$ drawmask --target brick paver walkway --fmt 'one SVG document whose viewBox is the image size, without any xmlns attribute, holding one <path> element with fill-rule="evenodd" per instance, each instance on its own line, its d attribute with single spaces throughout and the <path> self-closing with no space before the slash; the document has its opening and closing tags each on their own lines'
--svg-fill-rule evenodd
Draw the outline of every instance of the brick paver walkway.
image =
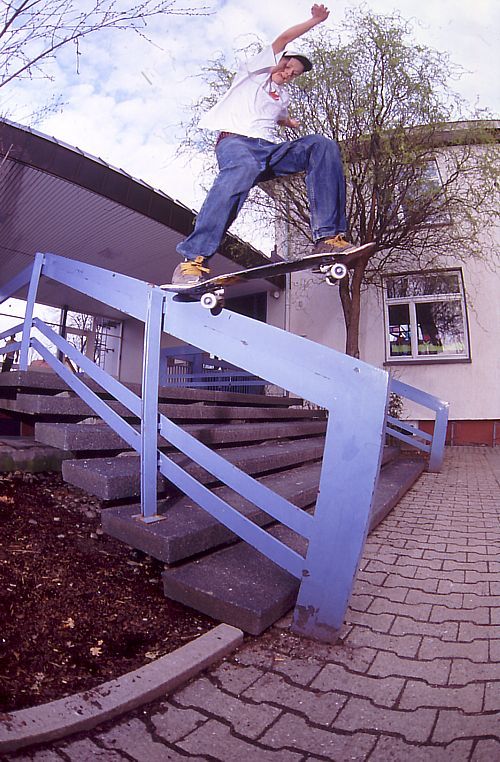
<svg viewBox="0 0 500 762">
<path fill-rule="evenodd" d="M 442 474 L 426 474 L 368 540 L 341 642 L 331 647 L 291 636 L 285 622 L 259 638 L 252 639 L 235 655 L 168 698 L 87 735 L 8 758 L 19 760 L 87 762 L 85 760 L 158 762 L 172 760 L 253 760 L 265 762 L 301 762 L 319 760 L 395 762 L 495 762 L 500 756 L 500 451 L 486 448 L 450 448 Z"/>
</svg>

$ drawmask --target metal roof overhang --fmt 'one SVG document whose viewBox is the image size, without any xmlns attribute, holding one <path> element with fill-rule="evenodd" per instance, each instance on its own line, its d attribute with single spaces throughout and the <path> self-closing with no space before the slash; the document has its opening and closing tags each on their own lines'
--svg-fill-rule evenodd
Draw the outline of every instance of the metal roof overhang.
<svg viewBox="0 0 500 762">
<path fill-rule="evenodd" d="M 97 158 L 35 131 L 5 120 L 0 120 L 0 283 L 6 283 L 32 263 L 35 252 L 49 252 L 125 274 L 149 282 L 159 284 L 168 280 L 179 259 L 175 246 L 192 231 L 195 214 L 192 210 L 139 180 Z M 42 279 L 37 296 L 38 303 L 117 319 L 116 311 L 99 302 L 48 279 Z M 265 255 L 234 236 L 227 235 L 220 250 L 210 262 L 213 275 L 270 262 Z M 237 294 L 275 289 L 277 284 L 261 280 L 244 286 Z M 12 296 L 26 299 L 27 287 Z"/>
</svg>

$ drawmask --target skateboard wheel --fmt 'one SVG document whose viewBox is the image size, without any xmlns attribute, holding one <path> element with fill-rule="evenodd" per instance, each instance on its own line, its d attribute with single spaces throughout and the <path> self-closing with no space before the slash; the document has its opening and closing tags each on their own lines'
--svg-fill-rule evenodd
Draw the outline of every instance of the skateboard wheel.
<svg viewBox="0 0 500 762">
<path fill-rule="evenodd" d="M 329 277 L 339 280 L 345 277 L 347 273 L 347 267 L 342 263 L 336 263 L 331 266 L 329 273 Z"/>
<path fill-rule="evenodd" d="M 200 300 L 201 306 L 207 309 L 213 309 L 217 307 L 219 301 L 216 295 L 211 293 L 206 293 L 202 295 Z"/>
</svg>

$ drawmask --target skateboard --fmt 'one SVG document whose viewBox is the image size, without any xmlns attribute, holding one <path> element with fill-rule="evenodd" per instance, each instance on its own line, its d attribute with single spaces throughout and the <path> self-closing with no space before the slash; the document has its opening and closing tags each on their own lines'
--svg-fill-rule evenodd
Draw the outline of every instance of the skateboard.
<svg viewBox="0 0 500 762">
<path fill-rule="evenodd" d="M 317 271 L 324 275 L 326 282 L 330 285 L 334 285 L 347 275 L 348 270 L 353 268 L 358 260 L 375 249 L 375 243 L 366 243 L 343 254 L 330 253 L 316 254 L 309 255 L 298 260 L 275 262 L 235 272 L 212 277 L 195 285 L 165 284 L 161 286 L 162 289 L 193 300 L 199 300 L 202 307 L 212 310 L 223 307 L 224 300 L 224 288 L 255 279 L 268 278 L 309 269 Z"/>
</svg>

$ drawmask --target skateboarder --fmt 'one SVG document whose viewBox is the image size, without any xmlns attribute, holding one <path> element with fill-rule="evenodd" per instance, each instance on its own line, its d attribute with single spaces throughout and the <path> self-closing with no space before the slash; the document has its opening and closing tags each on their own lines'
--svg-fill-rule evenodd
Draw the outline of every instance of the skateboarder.
<svg viewBox="0 0 500 762">
<path fill-rule="evenodd" d="M 320 135 L 311 135 L 291 141 L 278 142 L 277 127 L 282 126 L 297 129 L 300 123 L 288 114 L 289 97 L 284 85 L 312 68 L 312 62 L 294 47 L 287 47 L 296 39 L 327 19 L 330 13 L 324 5 L 314 4 L 309 19 L 286 30 L 258 54 L 242 65 L 229 89 L 218 103 L 201 118 L 200 126 L 217 131 L 216 154 L 220 171 L 197 217 L 193 233 L 176 247 L 184 260 L 175 268 L 172 278 L 174 284 L 196 284 L 209 276 L 208 260 L 217 250 L 227 230 L 238 214 L 251 188 L 259 182 L 304 171 L 310 209 L 311 230 L 315 244 L 313 253 L 345 253 L 353 246 L 346 240 L 345 195 L 345 182 L 340 151 L 336 142 Z"/>
</svg>

